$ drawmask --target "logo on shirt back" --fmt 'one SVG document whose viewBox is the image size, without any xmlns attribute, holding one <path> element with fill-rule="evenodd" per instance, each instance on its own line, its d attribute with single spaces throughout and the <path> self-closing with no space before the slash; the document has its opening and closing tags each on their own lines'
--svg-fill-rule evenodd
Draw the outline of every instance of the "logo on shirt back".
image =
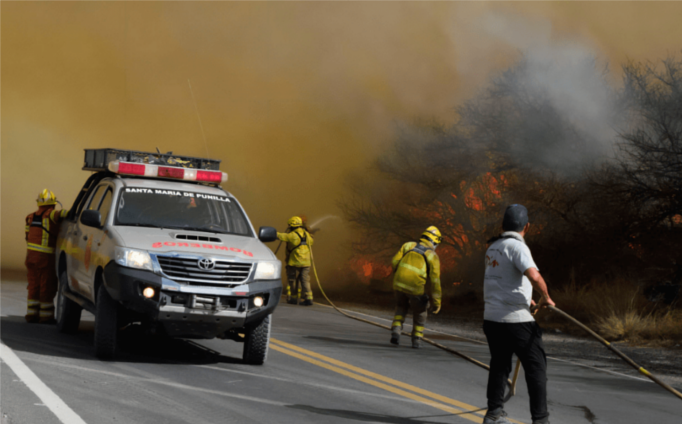
<svg viewBox="0 0 682 424">
<path fill-rule="evenodd" d="M 499 264 L 496 260 L 495 260 L 490 257 L 491 256 L 486 255 L 485 264 L 487 270 L 488 267 L 492 267 L 494 268 L 500 265 Z"/>
</svg>

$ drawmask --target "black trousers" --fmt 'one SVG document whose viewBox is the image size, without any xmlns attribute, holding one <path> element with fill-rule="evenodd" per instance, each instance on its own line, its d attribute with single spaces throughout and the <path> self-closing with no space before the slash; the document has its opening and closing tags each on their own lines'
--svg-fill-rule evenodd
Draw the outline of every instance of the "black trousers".
<svg viewBox="0 0 682 424">
<path fill-rule="evenodd" d="M 531 415 L 533 420 L 541 420 L 549 415 L 547 408 L 547 393 L 546 389 L 547 379 L 546 372 L 547 364 L 545 352 L 542 340 L 542 330 L 535 321 L 520 323 L 501 323 L 490 321 L 484 321 L 483 329 L 488 341 L 491 357 L 490 368 L 487 390 L 488 410 L 491 411 L 502 408 L 506 382 L 512 370 L 512 354 L 516 354 L 523 366 L 529 394 Z"/>
</svg>

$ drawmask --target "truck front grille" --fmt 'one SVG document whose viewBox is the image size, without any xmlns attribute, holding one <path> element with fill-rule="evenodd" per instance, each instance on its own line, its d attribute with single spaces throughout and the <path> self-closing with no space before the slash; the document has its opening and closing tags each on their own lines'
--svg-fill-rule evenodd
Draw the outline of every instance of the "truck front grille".
<svg viewBox="0 0 682 424">
<path fill-rule="evenodd" d="M 172 279 L 189 283 L 193 285 L 201 285 L 201 283 L 206 283 L 211 286 L 222 285 L 221 283 L 237 283 L 245 281 L 248 277 L 251 271 L 253 263 L 236 262 L 224 260 L 215 260 L 215 268 L 208 270 L 199 267 L 199 260 L 204 258 L 190 258 L 163 256 L 157 256 L 162 272 Z"/>
</svg>

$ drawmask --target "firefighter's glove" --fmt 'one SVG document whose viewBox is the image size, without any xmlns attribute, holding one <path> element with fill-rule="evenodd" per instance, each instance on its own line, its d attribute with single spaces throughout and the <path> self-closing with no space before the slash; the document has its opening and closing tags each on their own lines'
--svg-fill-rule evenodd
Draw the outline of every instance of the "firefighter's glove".
<svg viewBox="0 0 682 424">
<path fill-rule="evenodd" d="M 432 305 L 430 308 L 430 313 L 434 315 L 437 315 L 440 311 L 441 307 L 439 304 L 438 306 Z"/>
</svg>

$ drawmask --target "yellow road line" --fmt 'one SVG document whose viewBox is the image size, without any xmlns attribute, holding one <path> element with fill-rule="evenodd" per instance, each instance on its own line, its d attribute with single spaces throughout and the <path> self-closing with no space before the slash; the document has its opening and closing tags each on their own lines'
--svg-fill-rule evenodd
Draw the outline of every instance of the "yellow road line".
<svg viewBox="0 0 682 424">
<path fill-rule="evenodd" d="M 466 413 L 462 410 L 450 407 L 434 401 L 377 381 L 362 376 L 332 365 L 314 359 L 284 348 L 276 344 L 271 344 L 270 348 L 277 351 L 291 356 L 332 371 L 376 387 L 381 388 L 392 393 L 417 401 L 441 410 L 461 417 L 479 424 L 483 422 L 483 418 L 470 413 Z"/>
<path fill-rule="evenodd" d="M 379 374 L 356 367 L 326 356 L 274 339 L 270 340 L 288 348 L 325 361 L 338 366 L 375 379 L 381 381 L 409 390 L 445 403 L 451 405 L 455 406 L 464 410 L 474 410 L 479 408 L 423 389 L 414 386 Z"/>
<path fill-rule="evenodd" d="M 352 365 L 343 362 L 291 344 L 282 341 L 277 339 L 271 338 L 271 342 L 281 345 L 281 346 L 306 355 L 323 360 L 338 367 L 343 368 L 368 377 L 426 396 L 452 406 L 459 408 L 463 411 L 473 411 L 479 409 L 478 407 L 443 396 L 417 387 Z M 471 412 L 462 416 L 471 420 L 473 418 L 478 422 L 483 421 L 472 414 L 484 415 L 485 412 Z M 524 424 L 518 421 L 510 419 L 513 423 Z M 310 362 L 309 358 L 299 358 Z M 368 383 L 376 386 L 375 381 Z M 427 400 L 431 406 L 433 401 Z M 325 368 L 330 369 L 326 365 Z M 447 406 L 443 405 L 442 406 L 447 408 Z M 289 354 L 289 352 L 282 352 Z"/>
</svg>

